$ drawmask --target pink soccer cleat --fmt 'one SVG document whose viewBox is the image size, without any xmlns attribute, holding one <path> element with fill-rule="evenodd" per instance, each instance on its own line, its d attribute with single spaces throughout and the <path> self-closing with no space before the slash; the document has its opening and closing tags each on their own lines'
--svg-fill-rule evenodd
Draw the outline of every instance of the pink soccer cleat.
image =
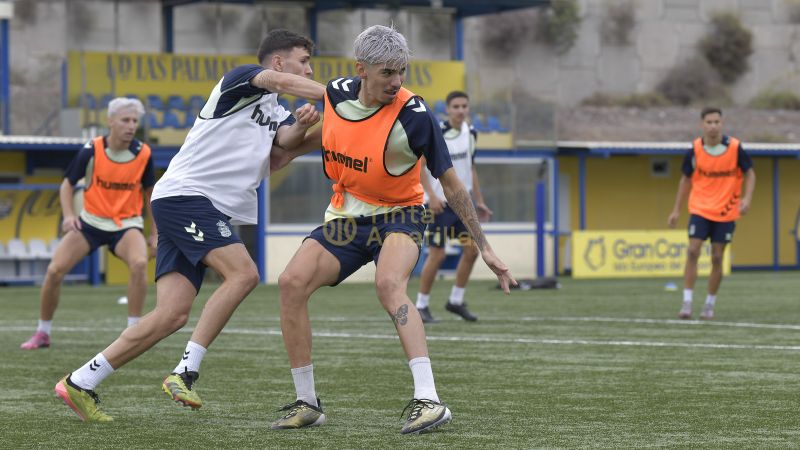
<svg viewBox="0 0 800 450">
<path fill-rule="evenodd" d="M 692 306 L 691 302 L 684 302 L 682 307 L 678 314 L 678 318 L 685 320 L 691 319 L 692 313 Z"/>
<path fill-rule="evenodd" d="M 48 334 L 41 331 L 37 331 L 25 342 L 20 345 L 20 348 L 24 350 L 31 350 L 36 349 L 45 348 L 49 347 L 50 343 L 50 338 Z"/>
<path fill-rule="evenodd" d="M 702 320 L 713 320 L 714 316 L 714 307 L 709 305 L 705 305 L 700 316 L 701 321 Z"/>
</svg>

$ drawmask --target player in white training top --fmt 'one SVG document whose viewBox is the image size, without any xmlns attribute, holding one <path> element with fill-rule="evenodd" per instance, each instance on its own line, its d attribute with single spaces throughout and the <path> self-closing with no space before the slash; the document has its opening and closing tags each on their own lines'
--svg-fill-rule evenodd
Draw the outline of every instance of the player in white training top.
<svg viewBox="0 0 800 450">
<path fill-rule="evenodd" d="M 416 306 L 424 323 L 436 322 L 429 309 L 429 300 L 431 289 L 440 268 L 446 257 L 445 246 L 448 239 L 459 240 L 462 246 L 462 253 L 456 271 L 456 279 L 448 301 L 445 305 L 446 310 L 468 321 L 476 321 L 477 317 L 468 310 L 464 298 L 465 288 L 479 253 L 471 239 L 468 231 L 464 224 L 447 204 L 441 184 L 424 167 L 421 181 L 425 191 L 425 202 L 434 216 L 433 222 L 429 224 L 427 238 L 428 254 L 422 270 Z M 441 123 L 443 133 L 456 174 L 472 196 L 479 219 L 483 222 L 488 221 L 493 213 L 485 204 L 481 191 L 474 162 L 477 133 L 465 120 L 469 115 L 469 99 L 467 94 L 461 91 L 453 91 L 446 97 L 448 120 Z"/>
<path fill-rule="evenodd" d="M 268 175 L 272 142 L 289 150 L 303 142 L 307 129 L 319 121 L 319 114 L 311 103 L 296 110 L 294 117 L 278 103 L 278 94 L 285 93 L 315 101 L 323 99 L 324 86 L 309 79 L 312 72 L 309 62 L 313 44 L 309 39 L 285 30 L 274 30 L 262 40 L 258 53 L 258 65 L 239 66 L 224 75 L 212 91 L 183 145 L 154 189 L 151 205 L 159 233 L 156 274 L 157 302 L 155 309 L 134 326 L 123 332 L 118 339 L 87 363 L 58 382 L 54 391 L 85 421 L 109 421 L 113 419 L 97 408 L 94 388 L 110 374 L 186 324 L 192 304 L 200 288 L 206 267 L 212 267 L 224 280 L 209 298 L 178 365 L 164 381 L 162 388 L 173 400 L 198 409 L 203 403 L 192 387 L 198 378 L 201 359 L 240 303 L 259 282 L 257 269 L 241 240 L 232 232 L 231 223 L 256 223 L 256 190 L 262 179 Z"/>
</svg>

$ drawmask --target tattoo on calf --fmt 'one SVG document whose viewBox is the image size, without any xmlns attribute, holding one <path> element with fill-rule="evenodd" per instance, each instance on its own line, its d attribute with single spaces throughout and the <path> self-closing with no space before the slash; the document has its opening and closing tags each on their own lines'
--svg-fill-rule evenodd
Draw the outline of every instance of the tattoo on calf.
<svg viewBox="0 0 800 450">
<path fill-rule="evenodd" d="M 408 321 L 408 305 L 403 304 L 399 307 L 396 312 L 392 315 L 392 319 L 395 324 L 402 326 L 406 325 Z"/>
</svg>

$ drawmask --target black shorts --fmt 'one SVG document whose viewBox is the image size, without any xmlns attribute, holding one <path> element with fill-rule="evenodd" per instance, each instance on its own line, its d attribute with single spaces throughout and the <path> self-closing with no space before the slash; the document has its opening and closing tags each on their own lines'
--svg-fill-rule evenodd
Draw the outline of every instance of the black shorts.
<svg viewBox="0 0 800 450">
<path fill-rule="evenodd" d="M 205 273 L 206 265 L 201 261 L 212 249 L 243 242 L 232 230 L 229 217 L 218 211 L 205 196 L 175 196 L 160 198 L 152 201 L 151 206 L 158 231 L 158 241 L 156 263 L 156 280 L 169 272 L 178 272 L 190 280 L 199 292 Z"/>
<path fill-rule="evenodd" d="M 449 205 L 445 205 L 443 212 L 434 216 L 433 221 L 428 227 L 425 244 L 434 247 L 444 247 L 448 240 L 458 240 L 463 243 L 466 240 L 470 239 L 471 237 L 466 227 L 454 211 L 450 207 Z"/>
<path fill-rule="evenodd" d="M 425 228 L 425 209 L 421 206 L 408 206 L 391 213 L 367 217 L 336 219 L 327 222 L 314 230 L 306 239 L 310 238 L 317 241 L 340 262 L 340 273 L 334 286 L 338 284 L 370 261 L 378 261 L 382 245 L 388 235 L 392 233 L 401 233 L 409 235 L 420 246 Z"/>
<path fill-rule="evenodd" d="M 712 221 L 696 214 L 691 214 L 688 229 L 689 237 L 699 239 L 704 241 L 710 238 L 711 243 L 730 243 L 735 229 L 735 221 L 723 222 Z"/>
<path fill-rule="evenodd" d="M 90 246 L 90 253 L 101 246 L 107 245 L 112 254 L 116 256 L 115 249 L 117 245 L 127 231 L 131 229 L 139 230 L 138 232 L 142 233 L 142 229 L 137 227 L 133 227 L 115 231 L 107 231 L 99 229 L 88 224 L 80 218 L 81 226 L 80 231 Z"/>
</svg>

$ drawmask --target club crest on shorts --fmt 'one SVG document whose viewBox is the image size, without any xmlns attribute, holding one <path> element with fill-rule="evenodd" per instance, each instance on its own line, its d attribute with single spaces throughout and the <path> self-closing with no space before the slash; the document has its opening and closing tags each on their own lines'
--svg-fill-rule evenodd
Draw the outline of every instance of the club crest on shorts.
<svg viewBox="0 0 800 450">
<path fill-rule="evenodd" d="M 226 223 L 221 220 L 216 224 L 220 233 L 222 237 L 230 237 L 232 233 L 230 229 Z"/>
</svg>

